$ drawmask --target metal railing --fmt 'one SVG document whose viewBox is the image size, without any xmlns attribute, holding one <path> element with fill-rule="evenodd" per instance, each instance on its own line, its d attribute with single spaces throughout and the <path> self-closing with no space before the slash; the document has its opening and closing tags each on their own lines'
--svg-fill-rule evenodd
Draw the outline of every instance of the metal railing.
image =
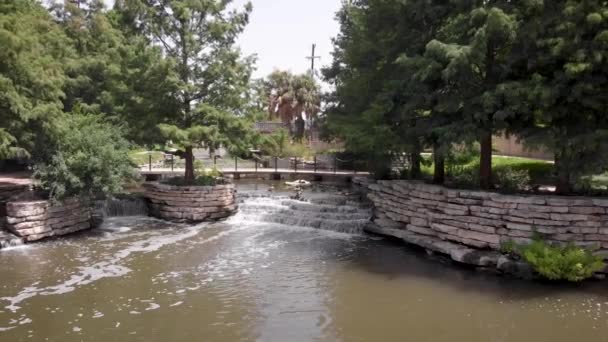
<svg viewBox="0 0 608 342">
<path fill-rule="evenodd" d="M 212 167 L 222 172 L 256 173 L 261 172 L 267 173 L 270 172 L 278 173 L 282 172 L 307 173 L 335 173 L 346 172 L 355 174 L 366 171 L 360 164 L 358 168 L 357 160 L 344 160 L 332 155 L 316 155 L 306 158 L 300 157 L 287 157 L 283 158 L 277 157 L 256 158 L 244 159 L 236 157 L 229 157 L 223 158 L 219 156 L 215 156 L 211 159 L 206 159 L 202 160 L 204 167 L 208 168 Z M 161 169 L 174 171 L 185 167 L 185 163 L 183 159 L 178 160 L 171 154 L 169 158 L 167 155 L 163 161 L 155 163 L 152 162 L 152 156 L 149 157 L 148 165 L 144 166 L 149 171 Z"/>
</svg>

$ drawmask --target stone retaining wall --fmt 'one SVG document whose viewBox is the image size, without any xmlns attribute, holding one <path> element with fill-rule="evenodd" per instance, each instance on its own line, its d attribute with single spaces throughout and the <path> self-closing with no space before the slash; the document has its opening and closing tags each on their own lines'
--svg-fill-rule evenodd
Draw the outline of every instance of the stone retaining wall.
<svg viewBox="0 0 608 342">
<path fill-rule="evenodd" d="M 47 200 L 32 201 L 26 200 L 9 200 L 6 204 L 6 229 L 16 235 L 23 238 L 27 241 L 34 241 L 53 236 L 59 236 L 90 228 L 91 211 L 88 205 L 77 199 L 70 199 L 60 204 L 54 205 Z"/>
<path fill-rule="evenodd" d="M 598 246 L 604 250 L 608 250 L 608 199 L 596 198 L 545 196 L 507 195 L 488 192 L 457 190 L 411 181 L 379 181 L 368 186 L 368 196 L 375 206 L 374 223 L 375 229 L 390 235 L 407 235 L 411 238 L 439 242 L 450 242 L 476 249 L 499 250 L 501 243 L 511 240 L 520 243 L 529 242 L 535 231 L 544 235 L 547 240 L 560 243 L 570 242 L 582 246 Z"/>
<path fill-rule="evenodd" d="M 8 184 L 4 185 L 0 185 L 0 231 L 5 230 L 6 228 L 6 201 L 11 197 L 20 193 L 27 191 L 30 187 L 28 185 L 14 184 Z"/>
<path fill-rule="evenodd" d="M 237 208 L 235 197 L 236 190 L 233 184 L 229 184 L 212 186 L 173 186 L 154 182 L 144 184 L 145 192 L 145 196 L 149 201 L 151 215 L 165 220 L 177 222 L 198 222 L 223 219 L 231 215 L 236 212 Z"/>
</svg>

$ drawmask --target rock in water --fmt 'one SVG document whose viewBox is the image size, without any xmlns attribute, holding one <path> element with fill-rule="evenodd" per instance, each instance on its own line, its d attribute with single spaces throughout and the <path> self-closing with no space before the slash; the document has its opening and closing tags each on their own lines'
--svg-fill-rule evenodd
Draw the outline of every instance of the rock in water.
<svg viewBox="0 0 608 342">
<path fill-rule="evenodd" d="M 307 187 L 311 186 L 311 183 L 305 180 L 295 180 L 297 181 L 289 182 L 285 182 L 285 184 L 291 187 Z"/>
</svg>

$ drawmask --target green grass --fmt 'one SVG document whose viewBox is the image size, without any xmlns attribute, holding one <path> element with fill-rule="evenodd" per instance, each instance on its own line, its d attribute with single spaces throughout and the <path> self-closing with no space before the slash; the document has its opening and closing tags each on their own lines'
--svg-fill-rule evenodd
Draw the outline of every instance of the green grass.
<svg viewBox="0 0 608 342">
<path fill-rule="evenodd" d="M 495 171 L 502 168 L 509 168 L 518 171 L 526 171 L 529 173 L 532 183 L 537 184 L 548 184 L 553 183 L 553 163 L 547 161 L 515 157 L 509 157 L 493 156 L 493 167 Z"/>
<path fill-rule="evenodd" d="M 515 157 L 493 156 L 492 164 L 493 170 L 507 169 L 507 168 L 519 171 L 521 170 L 528 171 L 533 184 L 551 184 L 553 181 L 552 171 L 553 173 L 553 163 L 547 161 L 527 158 Z M 433 163 L 427 163 L 427 165 L 422 165 L 421 170 L 426 176 L 431 177 L 434 171 L 434 167 Z M 478 158 L 470 163 L 460 166 L 465 169 L 478 169 L 479 165 Z M 608 174 L 605 180 L 608 181 Z"/>
<path fill-rule="evenodd" d="M 592 177 L 592 185 L 594 188 L 606 190 L 608 189 L 608 172 L 605 173 L 600 175 L 596 175 Z"/>
<path fill-rule="evenodd" d="M 129 156 L 134 163 L 140 166 L 149 164 L 149 155 L 151 155 L 153 164 L 164 160 L 163 152 L 157 151 L 147 151 L 143 149 L 136 149 L 129 152 Z"/>
</svg>

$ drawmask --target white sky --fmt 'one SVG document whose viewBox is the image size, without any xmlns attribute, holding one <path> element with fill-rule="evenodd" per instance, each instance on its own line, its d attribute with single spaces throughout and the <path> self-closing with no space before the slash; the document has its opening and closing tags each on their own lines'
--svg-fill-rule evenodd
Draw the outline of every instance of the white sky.
<svg viewBox="0 0 608 342">
<path fill-rule="evenodd" d="M 305 58 L 311 54 L 311 46 L 314 42 L 317 46 L 315 54 L 322 57 L 315 63 L 317 71 L 322 66 L 330 64 L 332 60 L 331 54 L 332 48 L 331 39 L 338 34 L 339 27 L 334 17 L 341 4 L 341 0 L 251 0 L 253 7 L 249 24 L 240 38 L 238 43 L 245 55 L 256 54 L 258 58 L 256 71 L 254 77 L 264 77 L 275 69 L 288 70 L 297 73 L 302 73 L 310 70 L 310 61 Z M 234 0 L 235 5 L 241 7 L 249 0 Z M 109 6 L 113 5 L 114 0 L 105 0 Z"/>
</svg>

